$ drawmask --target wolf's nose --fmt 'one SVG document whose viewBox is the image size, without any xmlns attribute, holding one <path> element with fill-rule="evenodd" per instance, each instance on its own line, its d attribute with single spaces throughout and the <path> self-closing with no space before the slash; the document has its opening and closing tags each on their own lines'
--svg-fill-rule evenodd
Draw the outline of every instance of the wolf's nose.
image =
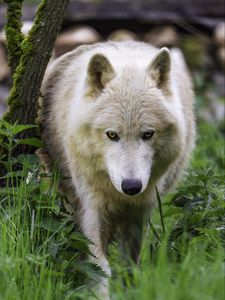
<svg viewBox="0 0 225 300">
<path fill-rule="evenodd" d="M 125 179 L 127 180 L 123 180 L 121 185 L 123 192 L 129 195 L 133 195 L 137 194 L 141 191 L 142 187 L 142 182 L 140 180 L 134 179 Z"/>
</svg>

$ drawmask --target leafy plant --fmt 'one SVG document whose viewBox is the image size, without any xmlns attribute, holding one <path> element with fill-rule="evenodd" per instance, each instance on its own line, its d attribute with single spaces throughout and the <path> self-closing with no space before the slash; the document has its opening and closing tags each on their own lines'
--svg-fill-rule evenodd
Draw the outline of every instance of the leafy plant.
<svg viewBox="0 0 225 300">
<path fill-rule="evenodd" d="M 58 183 L 60 175 L 56 167 L 51 174 L 47 174 L 43 173 L 40 163 L 35 155 L 21 155 L 17 157 L 13 157 L 13 151 L 17 145 L 24 143 L 28 143 L 33 146 L 39 147 L 43 144 L 37 139 L 18 139 L 16 134 L 34 127 L 33 125 L 11 125 L 5 121 L 1 120 L 0 134 L 2 135 L 2 145 L 6 151 L 0 160 L 0 163 L 8 170 L 7 174 L 0 179 L 6 179 L 6 186 L 0 189 L 0 234 L 5 235 L 5 239 L 12 239 L 16 244 L 16 249 L 26 252 L 18 263 L 23 270 L 28 262 L 31 267 L 31 272 L 39 274 L 41 276 L 43 268 L 61 279 L 66 284 L 70 283 L 75 289 L 83 285 L 88 280 L 98 281 L 100 277 L 105 275 L 97 267 L 87 261 L 87 256 L 90 255 L 88 244 L 91 243 L 77 229 L 74 221 L 69 213 L 62 209 L 62 201 L 65 197 L 58 192 Z M 13 260 L 15 254 L 11 247 L 11 243 L 7 242 L 5 252 Z M 19 170 L 13 170 L 17 164 L 21 165 Z M 4 270 L 0 275 L 5 276 Z M 3 263 L 2 271 L 6 267 Z M 20 241 L 25 241 L 23 246 Z M 1 245 L 0 247 L 0 258 L 1 256 Z"/>
</svg>

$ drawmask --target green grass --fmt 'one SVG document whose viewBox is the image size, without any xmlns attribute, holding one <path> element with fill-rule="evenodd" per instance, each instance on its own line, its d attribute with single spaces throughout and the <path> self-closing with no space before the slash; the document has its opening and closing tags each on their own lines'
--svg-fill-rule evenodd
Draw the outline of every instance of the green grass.
<svg viewBox="0 0 225 300">
<path fill-rule="evenodd" d="M 117 300 L 128 299 L 132 300 L 139 299 L 145 300 L 154 299 L 166 299 L 170 300 L 179 299 L 181 300 L 186 299 L 204 299 L 208 300 L 213 299 L 224 299 L 224 291 L 223 287 L 224 283 L 224 267 L 222 261 L 223 253 L 222 249 L 218 251 L 213 259 L 205 254 L 203 246 L 200 252 L 194 245 L 189 249 L 182 262 L 183 263 L 177 264 L 169 260 L 166 251 L 166 246 L 164 243 L 160 250 L 156 264 L 153 264 L 149 258 L 147 248 L 144 252 L 145 256 L 142 261 L 140 268 L 133 266 L 132 269 L 132 279 L 127 275 L 126 271 L 121 269 L 118 264 L 115 263 L 115 267 L 117 271 L 117 278 L 112 283 L 112 299 Z M 123 283 L 123 278 L 125 278 L 125 284 Z"/>
<path fill-rule="evenodd" d="M 147 236 L 142 249 L 140 266 L 121 260 L 116 245 L 112 245 L 110 251 L 110 261 L 113 273 L 110 283 L 112 300 L 132 299 L 151 300 L 181 300 L 185 299 L 201 300 L 223 300 L 225 295 L 224 279 L 225 214 L 224 193 L 224 140 L 218 129 L 214 126 L 201 122 L 198 127 L 198 136 L 197 147 L 193 157 L 191 167 L 177 189 L 163 199 L 163 220 L 165 224 L 166 232 L 163 236 L 162 224 L 159 210 L 156 208 L 151 219 L 151 228 L 147 229 Z M 32 156 L 20 156 L 16 162 L 23 165 L 23 171 L 12 172 L 12 167 L 15 162 L 11 155 L 13 147 L 20 142 L 15 139 L 12 131 L 17 132 L 23 128 L 17 126 L 11 127 L 5 123 L 1 126 L 1 133 L 8 137 L 10 142 L 5 145 L 8 152 L 8 158 L 4 157 L 5 165 L 9 172 L 5 179 L 8 183 L 8 187 L 0 188 L 0 300 L 26 300 L 87 299 L 89 292 L 87 283 L 89 279 L 98 280 L 101 272 L 84 260 L 80 260 L 80 255 L 88 253 L 87 240 L 73 229 L 73 225 L 65 214 L 60 208 L 60 196 L 57 191 L 58 175 L 55 171 L 51 178 L 42 173 L 36 158 Z M 33 175 L 28 183 L 26 179 L 31 169 Z M 9 187 L 12 177 L 14 182 L 13 187 Z M 31 140 L 30 142 L 38 145 L 38 141 Z"/>
</svg>

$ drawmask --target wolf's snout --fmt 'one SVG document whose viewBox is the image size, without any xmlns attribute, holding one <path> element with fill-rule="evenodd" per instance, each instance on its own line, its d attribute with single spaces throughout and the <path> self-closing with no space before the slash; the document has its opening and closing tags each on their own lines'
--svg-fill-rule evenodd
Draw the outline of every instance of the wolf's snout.
<svg viewBox="0 0 225 300">
<path fill-rule="evenodd" d="M 125 179 L 127 180 L 123 180 L 121 185 L 123 192 L 127 194 L 128 195 L 133 195 L 137 194 L 141 191 L 142 187 L 142 182 L 140 180 L 134 179 Z"/>
</svg>

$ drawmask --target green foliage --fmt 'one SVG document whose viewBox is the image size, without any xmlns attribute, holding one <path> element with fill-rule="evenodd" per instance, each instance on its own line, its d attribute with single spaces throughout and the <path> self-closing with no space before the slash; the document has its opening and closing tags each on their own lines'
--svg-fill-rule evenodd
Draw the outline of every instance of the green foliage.
<svg viewBox="0 0 225 300">
<path fill-rule="evenodd" d="M 205 36 L 201 35 L 196 36 L 192 35 L 183 35 L 181 39 L 181 41 L 180 46 L 183 52 L 187 62 L 188 66 L 193 70 L 205 69 L 209 66 L 210 60 L 207 51 L 209 45 L 209 41 L 208 40 Z"/>
<path fill-rule="evenodd" d="M 13 157 L 13 151 L 18 145 L 22 144 L 26 144 L 31 145 L 36 147 L 40 147 L 43 143 L 38 139 L 34 138 L 26 139 L 19 139 L 17 138 L 18 134 L 26 130 L 37 127 L 38 126 L 32 125 L 18 125 L 16 124 L 12 125 L 6 121 L 2 119 L 0 119 L 0 141 L 1 147 L 6 151 L 2 151 L 2 153 L 0 157 L 0 166 L 5 167 L 10 172 L 12 172 L 13 168 L 17 163 L 21 164 L 21 162 L 19 162 L 20 158 L 21 157 L 17 158 Z"/>
<path fill-rule="evenodd" d="M 224 192 L 225 192 L 223 184 L 225 179 L 225 175 L 215 175 L 212 168 L 207 170 L 192 174 L 192 178 L 191 182 L 186 182 L 186 184 L 180 187 L 179 191 L 172 199 L 175 205 L 182 208 L 182 218 L 176 222 L 171 235 L 171 239 L 173 242 L 178 239 L 184 242 L 189 243 L 193 238 L 206 241 L 208 240 L 212 253 L 215 246 L 220 243 L 225 247 L 225 211 Z"/>
</svg>

